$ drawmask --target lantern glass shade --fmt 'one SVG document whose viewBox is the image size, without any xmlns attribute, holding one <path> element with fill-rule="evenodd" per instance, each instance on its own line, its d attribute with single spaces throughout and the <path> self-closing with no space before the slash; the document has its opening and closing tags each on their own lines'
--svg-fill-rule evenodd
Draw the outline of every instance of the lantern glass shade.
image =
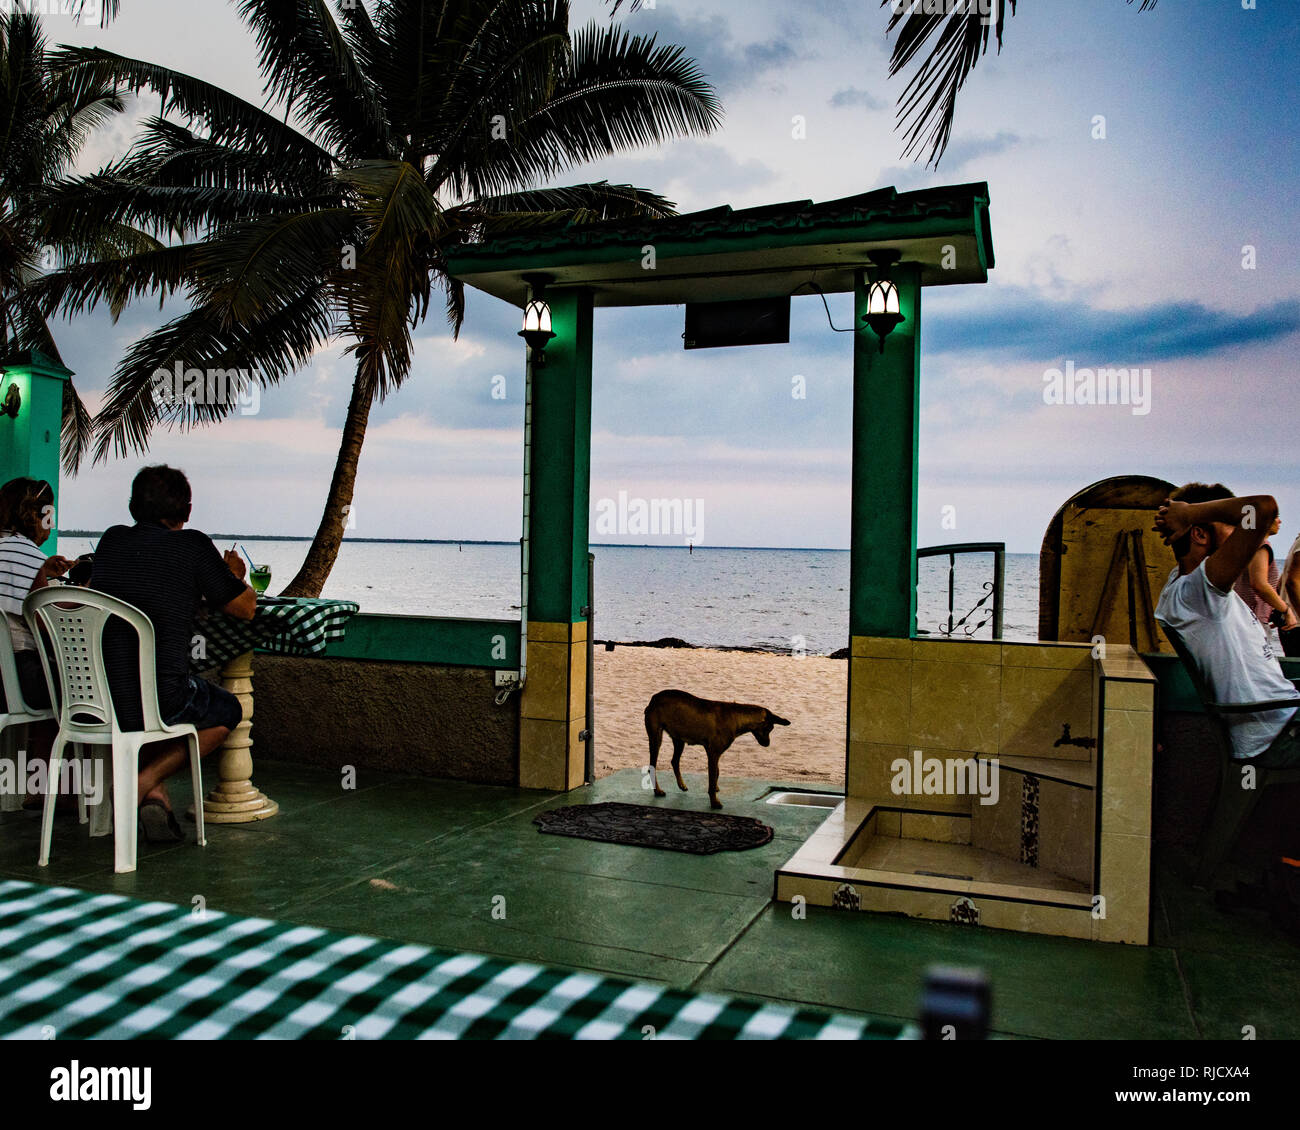
<svg viewBox="0 0 1300 1130">
<path fill-rule="evenodd" d="M 528 334 L 536 333 L 547 334 L 552 333 L 551 312 L 549 306 L 546 302 L 540 299 L 535 299 L 529 302 L 524 312 L 523 333 Z"/>
<path fill-rule="evenodd" d="M 888 280 L 882 280 L 871 284 L 868 293 L 868 315 L 895 314 L 900 314 L 899 292 L 896 285 Z"/>
</svg>

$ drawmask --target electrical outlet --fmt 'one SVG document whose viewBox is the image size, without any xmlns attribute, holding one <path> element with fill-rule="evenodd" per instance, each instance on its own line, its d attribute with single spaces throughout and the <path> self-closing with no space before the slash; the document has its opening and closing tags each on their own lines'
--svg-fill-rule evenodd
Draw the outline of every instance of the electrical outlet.
<svg viewBox="0 0 1300 1130">
<path fill-rule="evenodd" d="M 498 670 L 495 673 L 495 686 L 498 688 L 517 686 L 519 682 L 518 671 Z"/>
</svg>

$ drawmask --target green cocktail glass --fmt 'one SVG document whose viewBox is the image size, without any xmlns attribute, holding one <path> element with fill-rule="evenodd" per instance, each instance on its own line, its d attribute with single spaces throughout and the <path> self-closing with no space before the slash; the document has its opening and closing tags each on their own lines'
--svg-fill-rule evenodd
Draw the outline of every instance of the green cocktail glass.
<svg viewBox="0 0 1300 1130">
<path fill-rule="evenodd" d="M 270 565 L 258 565 L 253 567 L 249 575 L 249 583 L 256 593 L 261 594 L 265 592 L 269 585 L 272 575 Z"/>
</svg>

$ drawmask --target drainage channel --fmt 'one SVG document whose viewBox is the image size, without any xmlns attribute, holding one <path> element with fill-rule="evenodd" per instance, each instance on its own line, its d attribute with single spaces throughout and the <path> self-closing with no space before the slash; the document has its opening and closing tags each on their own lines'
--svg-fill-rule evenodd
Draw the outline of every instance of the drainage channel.
<svg viewBox="0 0 1300 1130">
<path fill-rule="evenodd" d="M 822 808 L 830 810 L 835 808 L 844 801 L 844 794 L 772 789 L 762 798 L 767 804 Z"/>
</svg>

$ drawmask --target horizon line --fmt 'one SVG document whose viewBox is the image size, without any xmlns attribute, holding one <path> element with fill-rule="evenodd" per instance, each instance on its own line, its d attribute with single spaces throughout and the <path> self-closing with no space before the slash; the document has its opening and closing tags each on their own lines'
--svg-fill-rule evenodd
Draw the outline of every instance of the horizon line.
<svg viewBox="0 0 1300 1130">
<path fill-rule="evenodd" d="M 851 548 L 808 546 L 796 547 L 726 545 L 660 545 L 645 543 L 608 543 L 588 542 L 591 548 L 626 548 L 676 550 L 688 549 L 742 551 L 789 552 L 830 552 L 849 553 Z M 364 544 L 461 545 L 490 546 L 520 546 L 518 540 L 376 537 L 345 537 L 342 541 Z M 218 533 L 208 535 L 213 541 L 236 540 L 310 542 L 314 537 L 307 535 L 279 535 Z M 104 531 L 75 529 L 61 530 L 57 533 L 61 537 L 101 538 Z M 1033 551 L 1014 551 L 1008 548 L 1007 555 L 1033 555 Z"/>
</svg>

